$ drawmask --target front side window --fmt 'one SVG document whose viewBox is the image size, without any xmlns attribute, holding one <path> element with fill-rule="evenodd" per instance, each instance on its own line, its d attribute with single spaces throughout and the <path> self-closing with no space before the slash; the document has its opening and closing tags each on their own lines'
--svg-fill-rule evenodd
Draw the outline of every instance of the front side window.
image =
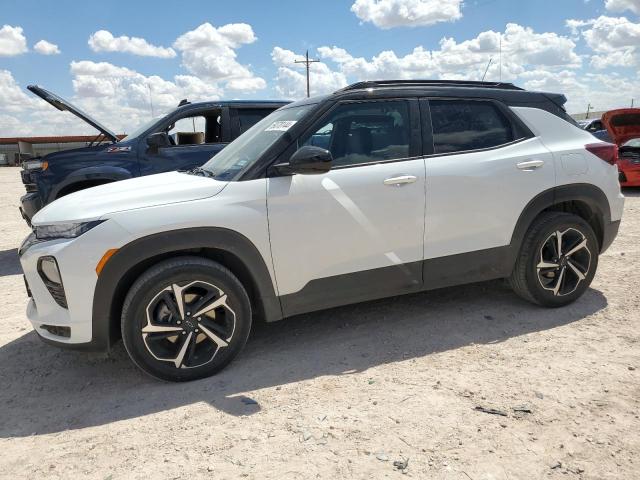
<svg viewBox="0 0 640 480">
<path fill-rule="evenodd" d="M 429 100 L 432 121 L 434 150 L 435 153 L 449 153 L 491 148 L 510 143 L 515 139 L 511 125 L 507 118 L 491 101 L 445 100 Z"/>
<path fill-rule="evenodd" d="M 205 143 L 205 136 L 206 120 L 204 116 L 198 115 L 199 116 L 188 117 L 177 120 L 169 130 L 168 134 L 171 138 L 172 144 L 177 145 L 192 145 Z"/>
<path fill-rule="evenodd" d="M 329 115 L 312 133 L 299 142 L 299 146 L 306 145 L 320 146 L 332 152 L 334 166 L 346 166 L 409 158 L 410 138 L 409 105 L 407 101 L 398 101 L 377 101 L 343 104 L 334 109 Z"/>
<path fill-rule="evenodd" d="M 171 124 L 167 126 L 165 130 L 169 136 L 170 142 L 174 145 L 195 145 L 217 143 L 222 141 L 221 110 L 213 110 L 207 112 L 181 118 L 176 120 Z"/>
</svg>

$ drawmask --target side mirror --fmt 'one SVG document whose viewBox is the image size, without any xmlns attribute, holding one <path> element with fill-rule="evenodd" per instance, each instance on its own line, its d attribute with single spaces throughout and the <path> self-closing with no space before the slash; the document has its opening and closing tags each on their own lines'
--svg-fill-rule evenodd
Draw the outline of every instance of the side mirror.
<svg viewBox="0 0 640 480">
<path fill-rule="evenodd" d="M 149 148 L 153 151 L 157 152 L 159 148 L 167 147 L 171 145 L 167 133 L 163 132 L 157 132 L 150 135 L 146 138 L 146 142 Z"/>
<path fill-rule="evenodd" d="M 333 159 L 331 154 L 328 150 L 314 146 L 303 146 L 294 153 L 290 158 L 288 163 L 279 164 L 274 166 L 276 171 L 281 174 L 322 174 L 331 170 Z"/>
</svg>

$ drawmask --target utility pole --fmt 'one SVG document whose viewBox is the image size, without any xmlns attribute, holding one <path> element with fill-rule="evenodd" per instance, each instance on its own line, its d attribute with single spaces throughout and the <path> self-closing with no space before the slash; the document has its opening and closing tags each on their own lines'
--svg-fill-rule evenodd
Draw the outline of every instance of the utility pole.
<svg viewBox="0 0 640 480">
<path fill-rule="evenodd" d="M 591 108 L 593 108 L 590 104 L 590 103 L 589 101 L 587 108 L 586 117 L 585 115 L 585 120 L 589 118 L 589 113 Z"/>
<path fill-rule="evenodd" d="M 306 67 L 306 79 L 307 93 L 307 97 L 310 97 L 310 64 L 313 63 L 319 62 L 320 61 L 316 59 L 310 60 L 309 57 L 309 53 L 307 49 L 305 57 L 305 60 L 297 60 L 293 63 L 304 63 Z"/>
<path fill-rule="evenodd" d="M 631 108 L 635 107 L 634 106 L 634 98 L 632 98 L 631 101 Z"/>
</svg>

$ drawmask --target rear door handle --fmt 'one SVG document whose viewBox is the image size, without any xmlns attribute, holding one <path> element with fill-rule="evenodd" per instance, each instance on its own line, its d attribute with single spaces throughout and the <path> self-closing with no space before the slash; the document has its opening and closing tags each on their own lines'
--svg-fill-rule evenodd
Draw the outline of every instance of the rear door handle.
<svg viewBox="0 0 640 480">
<path fill-rule="evenodd" d="M 541 160 L 529 160 L 531 161 L 527 161 L 521 162 L 516 165 L 518 169 L 522 170 L 531 171 L 539 168 L 543 166 L 545 161 Z"/>
<path fill-rule="evenodd" d="M 416 182 L 417 177 L 412 175 L 398 175 L 400 176 L 391 177 L 384 180 L 384 185 L 393 186 L 399 186 Z"/>
</svg>

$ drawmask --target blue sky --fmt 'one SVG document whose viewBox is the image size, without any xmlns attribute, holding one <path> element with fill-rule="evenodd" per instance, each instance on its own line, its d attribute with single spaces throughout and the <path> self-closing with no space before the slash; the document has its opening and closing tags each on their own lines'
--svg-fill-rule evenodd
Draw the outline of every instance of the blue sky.
<svg viewBox="0 0 640 480">
<path fill-rule="evenodd" d="M 501 69 L 503 78 L 529 88 L 563 91 L 569 98 L 569 110 L 580 111 L 589 103 L 598 109 L 627 105 L 634 95 L 640 103 L 637 81 L 640 62 L 640 0 L 549 0 L 527 1 L 501 0 L 397 0 L 253 1 L 107 1 L 102 2 L 3 0 L 0 36 L 0 136 L 53 133 L 84 128 L 24 91 L 27 84 L 36 83 L 69 98 L 115 129 L 129 130 L 151 114 L 141 91 L 150 91 L 159 111 L 168 109 L 180 98 L 298 98 L 304 94 L 304 72 L 292 62 L 308 48 L 312 56 L 323 61 L 312 68 L 312 84 L 315 94 L 330 91 L 350 82 L 370 78 L 479 78 L 490 58 L 493 62 L 486 79 L 497 80 Z M 141 39 L 144 47 L 130 47 L 132 36 Z M 498 42 L 503 43 L 502 69 L 499 64 Z M 103 31 L 91 45 L 90 37 Z M 41 39 L 50 43 L 34 48 Z"/>
</svg>

